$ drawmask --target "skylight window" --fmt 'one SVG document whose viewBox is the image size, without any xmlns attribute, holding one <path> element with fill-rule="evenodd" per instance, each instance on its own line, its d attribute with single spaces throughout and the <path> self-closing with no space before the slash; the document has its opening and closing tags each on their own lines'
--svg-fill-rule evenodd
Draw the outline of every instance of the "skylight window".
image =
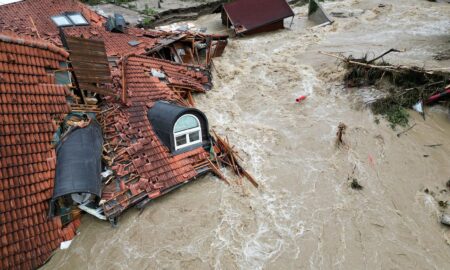
<svg viewBox="0 0 450 270">
<path fill-rule="evenodd" d="M 67 26 L 72 25 L 72 23 L 66 16 L 62 15 L 58 16 L 55 16 L 51 17 L 54 23 L 59 27 Z"/>
<path fill-rule="evenodd" d="M 67 13 L 60 15 L 50 17 L 53 21 L 58 27 L 73 26 L 89 25 L 88 21 L 85 19 L 81 13 Z"/>
<path fill-rule="evenodd" d="M 67 15 L 72 22 L 76 25 L 87 25 L 88 23 L 86 19 L 80 13 L 76 13 L 74 14 L 69 14 Z"/>
</svg>

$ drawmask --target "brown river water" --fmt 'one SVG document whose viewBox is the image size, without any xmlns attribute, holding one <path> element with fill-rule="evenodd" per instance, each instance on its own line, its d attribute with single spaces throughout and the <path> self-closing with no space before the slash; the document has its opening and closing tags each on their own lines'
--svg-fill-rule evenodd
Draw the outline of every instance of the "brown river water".
<svg viewBox="0 0 450 270">
<path fill-rule="evenodd" d="M 450 67 L 450 61 L 433 61 L 434 54 L 450 48 L 450 4 L 415 0 L 385 1 L 385 7 L 378 7 L 381 1 L 344 0 L 325 3 L 326 10 L 351 12 L 354 17 L 338 18 L 332 26 L 311 28 L 306 18 L 307 7 L 295 8 L 296 16 L 290 29 L 242 38 L 232 38 L 223 57 L 215 59 L 214 88 L 205 95 L 196 96 L 197 106 L 206 113 L 212 126 L 219 134 L 228 135 L 229 141 L 239 149 L 245 167 L 259 180 L 260 188 L 256 189 L 247 182 L 229 187 L 212 175 L 204 177 L 151 203 L 142 213 L 132 208 L 120 217 L 118 229 L 87 215 L 83 217 L 80 232 L 68 250 L 58 251 L 43 269 L 450 269 L 450 230 L 439 223 L 440 208 L 434 198 L 424 192 L 426 187 L 441 199 L 450 200 L 448 193 L 441 193 L 450 177 L 450 122 L 446 109 L 439 107 L 429 108 L 426 120 L 411 110 L 411 124 L 416 123 L 415 127 L 399 138 L 396 134 L 403 129 L 393 131 L 385 120 L 375 123 L 375 116 L 360 103 L 363 98 L 359 92 L 346 90 L 342 84 L 343 70 L 334 59 L 317 53 L 318 51 L 337 52 L 359 56 L 370 51 L 375 55 L 392 48 L 407 49 L 404 53 L 390 54 L 385 59 L 391 62 L 437 68 Z M 207 25 L 210 31 L 223 31 L 218 15 L 208 15 L 195 22 L 199 25 Z M 335 136 L 339 122 L 344 122 L 348 127 L 344 137 L 346 147 L 335 148 Z M 351 189 L 347 179 L 354 169 L 354 176 L 364 188 L 360 191 Z M 308 95 L 307 99 L 298 105 L 294 99 L 300 95 Z M 425 147 L 429 144 L 443 144 L 438 147 Z M 231 180 L 234 174 L 225 172 Z"/>
</svg>

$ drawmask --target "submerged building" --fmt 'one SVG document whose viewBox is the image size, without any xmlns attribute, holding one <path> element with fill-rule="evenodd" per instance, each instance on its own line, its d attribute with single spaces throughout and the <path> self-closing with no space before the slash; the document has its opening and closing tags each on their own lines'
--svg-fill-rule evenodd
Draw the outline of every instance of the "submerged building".
<svg viewBox="0 0 450 270">
<path fill-rule="evenodd" d="M 73 238 L 80 223 L 80 213 L 84 211 L 115 224 L 119 215 L 128 208 L 134 206 L 142 207 L 150 201 L 210 171 L 221 174 L 210 160 L 219 151 L 210 135 L 207 117 L 193 106 L 192 94 L 208 91 L 212 86 L 209 68 L 212 58 L 221 54 L 227 44 L 227 36 L 185 32 L 161 32 L 128 27 L 119 15 L 107 18 L 96 13 L 80 2 L 72 0 L 24 0 L 0 6 L 0 133 L 0 269 L 34 269 L 43 264 L 60 244 Z"/>
<path fill-rule="evenodd" d="M 237 35 L 246 35 L 272 31 L 284 28 L 284 19 L 290 17 L 294 17 L 294 12 L 285 0 L 235 0 L 228 3 L 223 4 L 222 15 L 222 23 L 228 27 L 231 27 Z"/>
</svg>

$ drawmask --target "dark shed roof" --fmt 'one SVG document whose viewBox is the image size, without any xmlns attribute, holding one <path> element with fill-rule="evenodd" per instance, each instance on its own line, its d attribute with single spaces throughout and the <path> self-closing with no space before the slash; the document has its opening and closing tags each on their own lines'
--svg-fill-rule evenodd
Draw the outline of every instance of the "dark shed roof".
<svg viewBox="0 0 450 270">
<path fill-rule="evenodd" d="M 94 119 L 88 126 L 83 128 L 75 128 L 62 138 L 56 148 L 57 154 L 56 173 L 52 203 L 59 197 L 74 193 L 90 193 L 101 197 L 101 163 L 103 139 L 100 125 Z"/>
<path fill-rule="evenodd" d="M 236 0 L 236 1 L 222 5 L 228 17 L 235 28 L 237 33 L 243 33 L 272 23 L 294 15 L 294 13 L 285 0 Z M 243 29 L 239 28 L 243 27 Z"/>
<path fill-rule="evenodd" d="M 164 101 L 157 101 L 149 111 L 147 115 L 150 122 L 159 139 L 160 139 L 163 144 L 167 146 L 172 153 L 176 154 L 187 151 L 200 146 L 201 145 L 195 145 L 192 147 L 188 147 L 185 149 L 180 149 L 175 153 L 175 145 L 173 133 L 173 129 L 176 121 L 182 116 L 186 114 L 191 114 L 195 116 L 199 119 L 201 127 L 202 133 L 202 141 L 209 143 L 209 139 L 208 122 L 206 116 L 200 110 L 193 108 L 179 106 L 175 104 Z"/>
</svg>

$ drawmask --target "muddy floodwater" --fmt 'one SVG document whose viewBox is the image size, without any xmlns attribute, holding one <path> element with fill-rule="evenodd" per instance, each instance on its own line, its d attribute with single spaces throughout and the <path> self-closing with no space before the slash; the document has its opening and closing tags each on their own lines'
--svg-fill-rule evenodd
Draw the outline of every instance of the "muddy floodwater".
<svg viewBox="0 0 450 270">
<path fill-rule="evenodd" d="M 208 117 L 212 128 L 222 135 L 227 135 L 231 144 L 235 144 L 243 159 L 242 164 L 259 180 L 260 188 L 256 189 L 245 181 L 243 187 L 236 184 L 229 187 L 210 174 L 153 202 L 141 213 L 133 208 L 120 217 L 118 229 L 87 215 L 83 217 L 80 232 L 68 250 L 58 250 L 44 269 L 450 269 L 450 230 L 439 223 L 440 209 L 436 200 L 423 190 L 427 189 L 450 201 L 449 193 L 441 192 L 450 177 L 450 121 L 446 110 L 440 107 L 428 108 L 426 120 L 412 110 L 410 122 L 417 125 L 404 135 L 396 136 L 403 129 L 392 130 L 383 118 L 377 125 L 374 115 L 362 105 L 359 91 L 347 90 L 342 84 L 343 71 L 334 58 L 322 55 L 317 51 L 338 52 L 360 56 L 370 51 L 375 55 L 392 48 L 405 49 L 403 53 L 389 54 L 385 59 L 393 63 L 411 64 L 431 68 L 449 68 L 450 60 L 436 61 L 432 56 L 450 48 L 450 4 L 416 0 L 383 1 L 365 1 L 345 0 L 324 3 L 328 11 L 344 12 L 350 17 L 337 19 L 332 26 L 312 28 L 306 18 L 307 7 L 297 7 L 291 29 L 242 38 L 232 38 L 223 56 L 215 59 L 214 88 L 208 94 L 195 96 L 197 105 Z M 208 26 L 208 31 L 225 31 L 220 24 L 220 14 L 200 18 L 196 23 Z M 344 139 L 347 147 L 335 148 L 335 135 L 340 121 L 348 126 Z M 364 188 L 360 190 L 351 190 L 348 178 L 354 169 L 354 176 Z M 306 94 L 308 98 L 297 105 L 294 98 Z M 443 144 L 437 147 L 425 147 L 430 144 Z M 235 175 L 224 171 L 231 180 Z"/>
</svg>

